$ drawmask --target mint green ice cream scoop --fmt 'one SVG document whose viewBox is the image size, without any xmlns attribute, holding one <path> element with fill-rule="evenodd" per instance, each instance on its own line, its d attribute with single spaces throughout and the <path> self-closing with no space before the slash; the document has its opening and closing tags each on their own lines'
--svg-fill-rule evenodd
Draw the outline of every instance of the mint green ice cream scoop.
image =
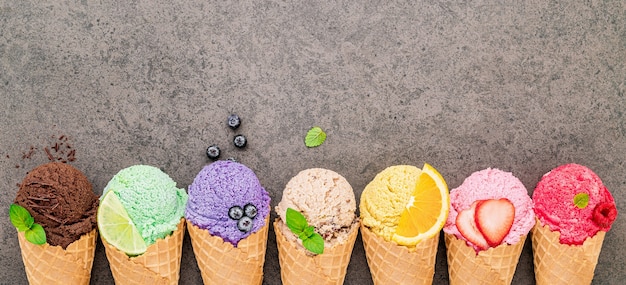
<svg viewBox="0 0 626 285">
<path fill-rule="evenodd" d="M 186 190 L 176 188 L 176 183 L 165 173 L 156 167 L 145 165 L 135 165 L 119 171 L 108 183 L 103 192 L 102 197 L 109 191 L 114 192 L 119 198 L 142 237 L 148 246 L 169 235 L 174 231 L 184 214 L 188 197 Z"/>
</svg>

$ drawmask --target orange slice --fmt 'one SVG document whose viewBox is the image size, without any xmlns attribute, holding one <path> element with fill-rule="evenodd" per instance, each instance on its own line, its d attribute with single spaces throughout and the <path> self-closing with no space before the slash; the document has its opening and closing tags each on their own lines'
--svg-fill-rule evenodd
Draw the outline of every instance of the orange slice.
<svg viewBox="0 0 626 285">
<path fill-rule="evenodd" d="M 448 216 L 450 201 L 448 189 L 446 182 L 436 169 L 428 164 L 425 164 L 419 177 L 416 187 L 400 217 L 396 231 L 392 237 L 393 241 L 400 245 L 413 246 L 421 241 L 434 236 L 443 228 Z"/>
</svg>

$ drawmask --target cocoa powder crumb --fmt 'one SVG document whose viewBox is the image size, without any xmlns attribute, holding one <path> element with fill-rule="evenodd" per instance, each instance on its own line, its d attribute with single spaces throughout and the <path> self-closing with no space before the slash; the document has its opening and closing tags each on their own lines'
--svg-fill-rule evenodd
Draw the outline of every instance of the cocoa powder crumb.
<svg viewBox="0 0 626 285">
<path fill-rule="evenodd" d="M 50 152 L 48 148 L 49 147 L 45 147 L 44 149 L 47 155 L 49 160 L 52 161 L 54 160 L 54 158 Z"/>
</svg>

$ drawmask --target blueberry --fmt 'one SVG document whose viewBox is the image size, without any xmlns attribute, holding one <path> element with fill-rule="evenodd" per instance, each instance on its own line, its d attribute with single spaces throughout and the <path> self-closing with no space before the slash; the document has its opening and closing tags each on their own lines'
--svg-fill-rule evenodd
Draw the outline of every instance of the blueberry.
<svg viewBox="0 0 626 285">
<path fill-rule="evenodd" d="M 245 136 L 243 135 L 237 135 L 236 137 L 235 135 L 233 142 L 236 147 L 241 148 L 245 147 L 247 144 L 247 140 Z"/>
<path fill-rule="evenodd" d="M 218 146 L 216 145 L 212 145 L 208 147 L 206 151 L 207 155 L 210 159 L 216 160 L 220 155 L 220 150 Z"/>
<path fill-rule="evenodd" d="M 230 208 L 228 214 L 230 218 L 234 220 L 238 220 L 242 218 L 244 213 L 241 207 L 239 206 L 234 206 Z"/>
<path fill-rule="evenodd" d="M 251 218 L 243 216 L 238 222 L 237 225 L 239 230 L 245 233 L 249 232 L 252 228 L 253 226 L 253 222 Z"/>
<path fill-rule="evenodd" d="M 233 130 L 238 128 L 240 126 L 241 122 L 241 121 L 238 115 L 234 114 L 232 114 L 228 116 L 228 120 L 227 122 L 229 127 L 233 129 Z"/>
<path fill-rule="evenodd" d="M 257 214 L 257 209 L 254 205 L 250 204 L 246 204 L 244 207 L 244 212 L 247 217 L 254 218 Z"/>
</svg>

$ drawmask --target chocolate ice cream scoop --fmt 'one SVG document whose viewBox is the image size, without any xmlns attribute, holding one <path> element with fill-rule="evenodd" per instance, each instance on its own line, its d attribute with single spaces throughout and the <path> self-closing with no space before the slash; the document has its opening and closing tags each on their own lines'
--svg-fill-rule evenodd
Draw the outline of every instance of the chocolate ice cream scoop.
<svg viewBox="0 0 626 285">
<path fill-rule="evenodd" d="M 29 172 L 22 182 L 16 198 L 15 203 L 27 209 L 33 217 L 35 222 L 43 226 L 46 233 L 47 242 L 51 245 L 60 246 L 65 249 L 71 243 L 77 240 L 84 234 L 88 233 L 96 227 L 96 214 L 99 201 L 97 196 L 93 193 L 92 186 L 85 175 L 73 166 L 63 163 L 54 162 L 41 165 Z"/>
</svg>

